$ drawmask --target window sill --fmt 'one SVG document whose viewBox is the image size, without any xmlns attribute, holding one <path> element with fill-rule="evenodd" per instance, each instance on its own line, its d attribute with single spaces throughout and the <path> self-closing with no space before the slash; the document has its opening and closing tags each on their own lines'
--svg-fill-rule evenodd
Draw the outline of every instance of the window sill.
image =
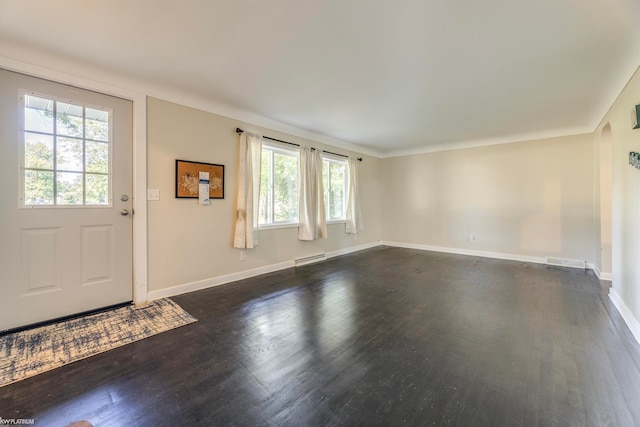
<svg viewBox="0 0 640 427">
<path fill-rule="evenodd" d="M 259 231 L 264 230 L 276 229 L 293 228 L 297 228 L 299 227 L 299 223 L 286 223 L 284 224 L 271 224 L 259 225 L 258 228 Z"/>
<path fill-rule="evenodd" d="M 280 229 L 293 228 L 297 228 L 301 225 L 298 223 L 286 223 L 284 224 L 269 224 L 259 225 L 258 228 L 259 231 L 263 230 Z M 347 220 L 332 220 L 326 222 L 327 225 L 340 224 L 345 224 Z"/>
</svg>

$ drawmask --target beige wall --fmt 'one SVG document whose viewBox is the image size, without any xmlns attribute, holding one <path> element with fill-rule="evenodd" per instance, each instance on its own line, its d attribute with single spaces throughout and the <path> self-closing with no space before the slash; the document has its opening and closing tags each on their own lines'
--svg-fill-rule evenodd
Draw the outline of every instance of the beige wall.
<svg viewBox="0 0 640 427">
<path fill-rule="evenodd" d="M 612 269 L 612 202 L 611 198 L 613 189 L 612 174 L 613 152 L 611 126 L 607 124 L 594 133 L 595 149 L 595 154 L 594 171 L 596 178 L 596 205 L 598 209 L 596 213 L 596 264 L 603 277 L 611 281 Z"/>
<path fill-rule="evenodd" d="M 596 142 L 600 141 L 607 125 L 611 126 L 612 165 L 612 192 L 611 196 L 612 214 L 611 246 L 612 256 L 613 290 L 629 311 L 626 315 L 626 319 L 640 341 L 640 175 L 640 171 L 627 164 L 629 151 L 640 152 L 640 129 L 632 129 L 630 118 L 632 110 L 636 104 L 640 104 L 640 72 L 637 71 L 606 115 L 596 131 Z M 633 316 L 633 320 L 629 320 L 629 314 Z"/>
<path fill-rule="evenodd" d="M 344 224 L 328 225 L 329 238 L 312 242 L 297 241 L 297 228 L 274 229 L 260 231 L 260 246 L 247 252 L 246 260 L 240 261 L 240 251 L 232 247 L 233 228 L 235 223 L 236 183 L 238 152 L 238 137 L 235 132 L 236 126 L 276 138 L 345 154 L 358 154 L 261 128 L 220 116 L 149 97 L 147 106 L 148 130 L 148 189 L 160 189 L 160 201 L 148 201 L 149 291 L 155 291 L 289 261 L 297 257 L 339 250 L 374 242 L 380 239 L 379 159 L 365 156 L 359 170 L 363 215 L 365 230 L 356 236 L 344 234 Z M 175 159 L 183 159 L 225 165 L 225 200 L 212 200 L 211 206 L 200 206 L 196 199 L 175 199 Z"/>
<path fill-rule="evenodd" d="M 379 159 L 366 156 L 360 165 L 365 231 L 356 237 L 344 234 L 344 224 L 329 225 L 330 239 L 313 242 L 299 242 L 295 227 L 260 231 L 261 246 L 248 252 L 246 261 L 240 261 L 239 251 L 231 246 L 234 219 L 237 140 L 234 130 L 238 126 L 278 138 L 347 154 L 357 154 L 186 107 L 152 98 L 148 99 L 148 187 L 161 189 L 161 201 L 149 201 L 149 291 L 155 291 L 289 261 L 297 257 L 373 243 L 379 240 L 519 256 L 567 258 L 590 261 L 607 274 L 607 239 L 611 240 L 613 287 L 635 318 L 640 318 L 640 246 L 635 236 L 640 235 L 640 172 L 627 165 L 628 151 L 640 151 L 640 130 L 630 130 L 629 111 L 640 99 L 640 78 L 637 74 L 620 96 L 594 134 L 499 145 L 393 158 Z M 216 200 L 208 207 L 199 206 L 195 200 L 174 198 L 174 163 L 176 158 L 226 164 L 225 200 Z M 606 137 L 612 145 L 611 177 L 612 231 L 603 230 L 600 220 L 607 220 L 600 203 L 609 197 L 603 189 L 609 187 L 605 162 L 607 157 Z"/>
<path fill-rule="evenodd" d="M 384 159 L 382 163 L 384 200 L 382 206 L 382 239 L 388 241 L 534 257 L 557 257 L 594 262 L 594 181 L 593 168 L 594 156 L 593 139 L 591 135 L 574 136 Z"/>
</svg>

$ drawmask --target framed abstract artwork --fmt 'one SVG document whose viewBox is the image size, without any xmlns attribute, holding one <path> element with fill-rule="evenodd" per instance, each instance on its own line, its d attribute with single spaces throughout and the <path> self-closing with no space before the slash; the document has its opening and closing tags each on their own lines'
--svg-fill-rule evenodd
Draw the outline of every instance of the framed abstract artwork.
<svg viewBox="0 0 640 427">
<path fill-rule="evenodd" d="M 224 165 L 206 163 L 181 160 L 176 160 L 176 198 L 199 198 L 199 172 L 209 172 L 209 179 L 210 199 L 224 199 Z"/>
</svg>

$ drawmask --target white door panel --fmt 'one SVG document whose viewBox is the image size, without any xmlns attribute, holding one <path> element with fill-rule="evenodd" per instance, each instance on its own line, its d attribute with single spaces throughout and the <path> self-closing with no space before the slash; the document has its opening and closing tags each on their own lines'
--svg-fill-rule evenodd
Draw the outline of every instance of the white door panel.
<svg viewBox="0 0 640 427">
<path fill-rule="evenodd" d="M 0 69 L 0 264 L 0 331 L 96 309 L 132 300 L 132 217 L 121 215 L 121 209 L 132 210 L 132 102 Z M 31 92 L 54 99 L 102 108 L 112 112 L 110 127 L 110 202 L 104 206 L 85 206 L 25 207 L 22 202 L 22 180 L 23 108 L 20 95 Z M 123 195 L 128 197 L 127 201 L 120 200 Z M 88 150 L 89 141 L 83 150 Z"/>
</svg>

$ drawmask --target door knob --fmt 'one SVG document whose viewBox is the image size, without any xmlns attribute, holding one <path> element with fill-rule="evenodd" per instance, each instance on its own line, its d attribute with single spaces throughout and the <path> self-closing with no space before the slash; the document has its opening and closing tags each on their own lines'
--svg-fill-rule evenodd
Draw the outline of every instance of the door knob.
<svg viewBox="0 0 640 427">
<path fill-rule="evenodd" d="M 126 209 L 122 209 L 120 212 L 121 215 L 123 216 L 127 216 L 129 213 L 130 212 Z"/>
</svg>

